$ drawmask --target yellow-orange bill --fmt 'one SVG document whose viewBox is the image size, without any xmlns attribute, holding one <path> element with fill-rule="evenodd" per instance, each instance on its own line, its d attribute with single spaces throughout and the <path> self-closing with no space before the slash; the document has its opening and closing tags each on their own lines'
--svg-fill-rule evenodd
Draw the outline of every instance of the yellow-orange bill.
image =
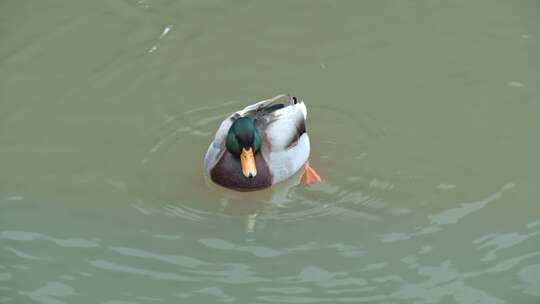
<svg viewBox="0 0 540 304">
<path fill-rule="evenodd" d="M 240 156 L 241 164 L 242 168 L 242 172 L 245 177 L 255 177 L 257 173 L 256 165 L 253 151 L 252 147 L 247 150 L 244 148 L 242 148 L 242 152 Z"/>
</svg>

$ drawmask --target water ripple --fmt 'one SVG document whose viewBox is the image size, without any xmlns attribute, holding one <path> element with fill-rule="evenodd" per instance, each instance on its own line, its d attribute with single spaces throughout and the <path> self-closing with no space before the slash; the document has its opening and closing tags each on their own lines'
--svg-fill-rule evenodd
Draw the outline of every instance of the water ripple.
<svg viewBox="0 0 540 304">
<path fill-rule="evenodd" d="M 153 271 L 121 265 L 119 264 L 104 260 L 92 260 L 94 261 L 89 261 L 90 265 L 100 269 L 117 272 L 135 274 L 146 276 L 156 279 L 162 280 L 183 281 L 181 282 L 192 281 L 199 281 L 194 278 L 181 275 L 174 273 L 161 272 Z"/>
<path fill-rule="evenodd" d="M 276 257 L 286 255 L 294 252 L 301 251 L 307 251 L 312 250 L 318 247 L 315 243 L 308 243 L 296 246 L 292 248 L 279 249 L 275 249 L 267 247 L 258 246 L 250 245 L 237 245 L 232 243 L 225 240 L 219 239 L 210 238 L 208 239 L 202 239 L 198 241 L 203 244 L 209 248 L 223 250 L 232 250 L 242 252 L 246 252 L 250 253 L 255 256 L 260 257 Z"/>
<path fill-rule="evenodd" d="M 177 298 L 184 299 L 191 298 L 197 295 L 209 295 L 214 297 L 224 302 L 236 302 L 236 298 L 229 295 L 224 292 L 221 288 L 216 286 L 211 286 L 213 287 L 208 287 L 200 289 L 195 290 L 190 292 L 182 293 L 178 293 L 175 295 Z"/>
<path fill-rule="evenodd" d="M 418 227 L 415 232 L 407 233 L 396 232 L 394 233 L 386 233 L 379 236 L 383 242 L 389 242 L 409 240 L 415 237 L 434 233 L 442 231 L 445 225 L 455 224 L 463 218 L 481 209 L 490 203 L 502 197 L 505 192 L 515 187 L 514 183 L 510 183 L 505 185 L 498 191 L 486 198 L 479 201 L 468 203 L 461 203 L 459 207 L 448 209 L 436 214 L 427 217 L 431 221 L 432 225 Z"/>
<path fill-rule="evenodd" d="M 20 241 L 26 241 L 43 240 L 52 242 L 62 247 L 71 248 L 80 248 L 99 247 L 100 245 L 96 242 L 83 239 L 79 238 L 75 238 L 59 239 L 51 237 L 41 234 L 31 232 L 19 231 L 2 231 L 0 234 L 0 239 L 6 239 Z"/>
<path fill-rule="evenodd" d="M 57 298 L 63 298 L 71 296 L 76 295 L 76 292 L 74 288 L 66 284 L 58 282 L 49 282 L 44 286 L 32 291 L 24 291 L 18 292 L 22 295 L 24 295 L 33 300 L 37 302 L 48 304 L 58 304 L 67 303 Z"/>
<path fill-rule="evenodd" d="M 110 249 L 116 252 L 126 256 L 131 256 L 152 259 L 161 261 L 184 267 L 191 268 L 207 265 L 211 265 L 209 263 L 190 257 L 185 256 L 173 255 L 164 255 L 153 253 L 146 251 L 137 249 L 122 247 L 111 247 Z"/>
<path fill-rule="evenodd" d="M 523 282 L 523 292 L 540 298 L 540 264 L 536 264 L 527 266 L 520 270 L 517 274 Z"/>
<path fill-rule="evenodd" d="M 479 249 L 483 249 L 487 247 L 495 247 L 485 254 L 481 259 L 481 261 L 491 261 L 496 259 L 497 257 L 496 253 L 505 249 L 510 248 L 532 237 L 539 235 L 540 231 L 536 231 L 528 234 L 510 233 L 504 233 L 498 234 L 492 233 L 472 242 L 475 244 L 479 244 L 477 248 Z"/>
<path fill-rule="evenodd" d="M 41 257 L 37 257 L 33 255 L 29 254 L 17 249 L 11 247 L 5 246 L 4 249 L 13 253 L 17 256 L 24 259 L 31 260 L 44 260 L 48 258 Z"/>
<path fill-rule="evenodd" d="M 488 204 L 498 199 L 502 196 L 504 192 L 513 188 L 516 184 L 510 183 L 502 187 L 500 191 L 498 191 L 487 198 L 476 202 L 467 203 L 463 203 L 458 207 L 446 210 L 438 214 L 432 215 L 428 217 L 434 225 L 442 225 L 453 224 L 457 223 L 460 219 L 484 207 Z"/>
</svg>

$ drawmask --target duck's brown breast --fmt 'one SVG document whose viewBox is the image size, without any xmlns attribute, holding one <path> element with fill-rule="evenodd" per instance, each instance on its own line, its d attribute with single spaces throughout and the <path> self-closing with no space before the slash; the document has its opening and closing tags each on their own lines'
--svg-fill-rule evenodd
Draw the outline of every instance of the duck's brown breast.
<svg viewBox="0 0 540 304">
<path fill-rule="evenodd" d="M 257 171 L 257 175 L 252 178 L 248 178 L 243 175 L 242 172 L 240 160 L 229 152 L 225 151 L 212 170 L 211 169 L 210 176 L 212 181 L 225 187 L 243 191 L 253 191 L 271 186 L 272 177 L 270 171 L 264 158 L 260 152 L 255 155 L 255 159 Z"/>
</svg>

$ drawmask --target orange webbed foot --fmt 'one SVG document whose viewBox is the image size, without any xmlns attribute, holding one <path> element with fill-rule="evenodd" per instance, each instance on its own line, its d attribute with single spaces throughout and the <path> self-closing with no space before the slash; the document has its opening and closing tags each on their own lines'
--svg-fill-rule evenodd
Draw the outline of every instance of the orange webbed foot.
<svg viewBox="0 0 540 304">
<path fill-rule="evenodd" d="M 307 185 L 321 182 L 321 178 L 317 172 L 313 168 L 308 160 L 306 163 L 304 168 L 304 172 L 302 178 L 302 182 Z"/>
</svg>

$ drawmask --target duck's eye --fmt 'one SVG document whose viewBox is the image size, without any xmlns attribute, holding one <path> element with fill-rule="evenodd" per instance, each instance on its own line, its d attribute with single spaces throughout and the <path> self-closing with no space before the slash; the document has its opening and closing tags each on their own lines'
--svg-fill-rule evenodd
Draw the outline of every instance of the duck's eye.
<svg viewBox="0 0 540 304">
<path fill-rule="evenodd" d="M 293 96 L 292 99 L 293 99 L 293 103 L 296 104 L 298 103 L 297 98 Z"/>
</svg>

